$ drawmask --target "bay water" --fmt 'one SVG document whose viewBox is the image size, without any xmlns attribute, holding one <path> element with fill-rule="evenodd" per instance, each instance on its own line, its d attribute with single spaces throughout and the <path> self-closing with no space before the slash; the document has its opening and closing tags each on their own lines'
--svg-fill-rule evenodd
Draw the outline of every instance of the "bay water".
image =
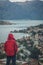
<svg viewBox="0 0 43 65">
<path fill-rule="evenodd" d="M 43 20 L 7 20 L 10 22 L 15 24 L 11 25 L 0 25 L 0 43 L 3 42 L 5 42 L 7 39 L 8 35 L 10 32 L 11 31 L 17 30 L 26 29 L 27 27 L 34 26 L 41 24 L 43 24 Z M 13 32 L 15 39 L 19 39 L 23 37 L 24 36 L 26 36 L 30 34 L 20 33 L 14 33 Z M 7 21 L 6 20 L 6 22 L 7 22 Z"/>
</svg>

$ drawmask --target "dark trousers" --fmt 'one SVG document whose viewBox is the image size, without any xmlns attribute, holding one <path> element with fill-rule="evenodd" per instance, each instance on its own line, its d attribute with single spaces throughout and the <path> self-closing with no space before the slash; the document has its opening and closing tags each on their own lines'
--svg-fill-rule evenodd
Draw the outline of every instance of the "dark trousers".
<svg viewBox="0 0 43 65">
<path fill-rule="evenodd" d="M 12 60 L 12 65 L 16 65 L 16 56 L 7 56 L 7 58 L 6 65 L 10 65 L 10 61 Z"/>
</svg>

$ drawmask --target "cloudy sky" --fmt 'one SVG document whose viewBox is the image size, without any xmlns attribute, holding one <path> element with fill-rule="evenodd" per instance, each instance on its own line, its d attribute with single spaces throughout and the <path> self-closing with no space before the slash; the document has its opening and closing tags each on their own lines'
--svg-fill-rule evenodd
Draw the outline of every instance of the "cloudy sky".
<svg viewBox="0 0 43 65">
<path fill-rule="evenodd" d="M 34 0 L 10 0 L 8 1 L 15 2 L 20 2 L 31 1 L 36 1 Z M 42 1 L 43 1 L 43 0 L 40 0 Z"/>
<path fill-rule="evenodd" d="M 12 2 L 25 2 L 27 0 L 9 0 Z M 29 0 L 27 1 L 31 1 L 33 0 Z"/>
</svg>

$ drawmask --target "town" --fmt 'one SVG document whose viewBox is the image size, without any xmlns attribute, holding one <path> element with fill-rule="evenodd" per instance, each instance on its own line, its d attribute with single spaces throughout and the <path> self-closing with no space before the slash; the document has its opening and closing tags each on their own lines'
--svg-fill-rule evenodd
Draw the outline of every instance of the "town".
<svg viewBox="0 0 43 65">
<path fill-rule="evenodd" d="M 43 65 L 43 24 L 40 24 L 40 25 L 28 27 L 27 29 L 23 30 L 15 31 L 11 31 L 12 33 L 16 32 L 20 33 L 19 32 L 31 34 L 28 36 L 20 38 L 22 39 L 17 39 L 18 49 L 17 57 L 17 61 L 16 64 L 19 65 Z M 0 65 L 5 65 L 6 63 L 6 57 L 4 49 L 4 43 L 0 43 Z M 32 52 L 33 50 L 34 54 L 37 49 L 37 53 L 35 54 L 33 55 L 37 55 L 38 53 L 38 58 L 39 56 L 38 60 L 33 58 L 33 56 L 32 58 L 33 54 Z"/>
</svg>

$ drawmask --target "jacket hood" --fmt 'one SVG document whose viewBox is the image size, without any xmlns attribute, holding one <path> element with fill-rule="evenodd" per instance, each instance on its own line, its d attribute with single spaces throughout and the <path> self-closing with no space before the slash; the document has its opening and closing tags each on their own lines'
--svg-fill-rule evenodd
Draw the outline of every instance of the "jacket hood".
<svg viewBox="0 0 43 65">
<path fill-rule="evenodd" d="M 8 40 L 13 39 L 14 39 L 13 33 L 12 35 L 11 32 L 8 36 Z"/>
</svg>

